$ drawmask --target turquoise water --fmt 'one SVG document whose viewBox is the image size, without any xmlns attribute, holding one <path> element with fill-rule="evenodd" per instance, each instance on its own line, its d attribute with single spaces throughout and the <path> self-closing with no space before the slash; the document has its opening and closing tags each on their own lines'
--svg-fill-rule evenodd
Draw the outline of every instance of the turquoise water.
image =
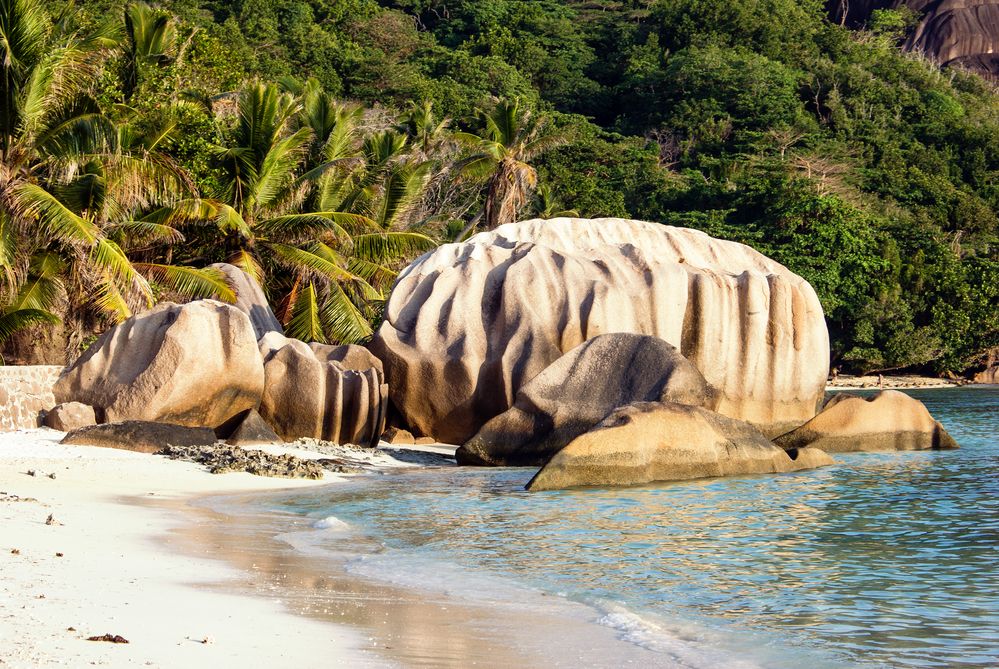
<svg viewBox="0 0 999 669">
<path fill-rule="evenodd" d="M 409 574 L 411 587 L 432 587 L 435 574 L 470 595 L 490 579 L 519 584 L 533 592 L 556 594 L 592 607 L 596 623 L 618 627 L 622 643 L 636 643 L 663 654 L 665 664 L 717 666 L 719 659 L 699 660 L 696 652 L 680 658 L 675 643 L 721 645 L 731 659 L 757 666 L 818 666 L 975 667 L 999 666 L 999 391 L 995 387 L 914 392 L 962 445 L 961 451 L 836 455 L 836 466 L 788 475 L 738 477 L 615 489 L 529 493 L 522 490 L 534 470 L 446 468 L 383 476 L 377 480 L 295 494 L 276 503 L 283 509 L 318 518 L 334 516 L 373 539 L 380 548 L 354 565 L 360 575 L 390 579 Z"/>
</svg>

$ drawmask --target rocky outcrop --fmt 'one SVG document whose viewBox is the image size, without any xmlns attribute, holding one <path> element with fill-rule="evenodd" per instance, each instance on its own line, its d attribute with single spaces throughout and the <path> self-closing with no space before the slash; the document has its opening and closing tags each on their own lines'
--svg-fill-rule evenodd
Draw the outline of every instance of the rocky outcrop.
<svg viewBox="0 0 999 669">
<path fill-rule="evenodd" d="M 43 423 L 46 427 L 65 432 L 96 424 L 97 420 L 93 407 L 77 402 L 70 402 L 57 405 L 46 413 Z"/>
<path fill-rule="evenodd" d="M 251 276 L 241 269 L 228 263 L 216 263 L 208 267 L 221 271 L 224 275 L 228 284 L 236 296 L 235 307 L 244 313 L 249 317 L 258 340 L 269 332 L 276 332 L 283 334 L 283 329 L 270 306 L 260 286 Z"/>
<path fill-rule="evenodd" d="M 216 437 L 230 445 L 241 446 L 282 443 L 281 439 L 260 415 L 256 410 L 251 409 L 235 416 L 225 423 L 214 430 Z"/>
<path fill-rule="evenodd" d="M 619 409 L 592 430 L 578 437 L 561 450 L 536 474 L 527 487 L 530 491 L 552 490 L 580 486 L 626 485 L 731 475 L 787 472 L 832 464 L 832 460 L 826 453 L 814 448 L 801 449 L 790 454 L 772 443 L 754 427 L 744 422 L 731 419 L 702 408 L 666 402 L 662 403 L 640 403 Z"/>
<path fill-rule="evenodd" d="M 69 432 L 60 443 L 64 444 L 98 446 L 153 454 L 161 451 L 169 445 L 178 447 L 211 445 L 217 441 L 213 430 L 209 429 L 157 422 L 135 421 L 118 422 L 85 427 Z"/>
<path fill-rule="evenodd" d="M 974 376 L 973 382 L 977 384 L 999 384 L 999 365 L 995 366 L 989 367 Z"/>
<path fill-rule="evenodd" d="M 331 346 L 314 343 L 310 345 L 273 332 L 264 336 L 259 343 L 264 362 L 264 390 L 259 410 L 262 416 L 285 441 L 308 437 L 341 443 L 349 443 L 376 446 L 385 426 L 388 390 L 380 362 L 361 346 Z"/>
<path fill-rule="evenodd" d="M 665 401 L 715 408 L 716 396 L 699 371 L 670 344 L 656 337 L 623 333 L 596 336 L 568 352 L 518 390 L 513 407 L 486 423 L 478 433 L 456 452 L 458 464 L 521 466 L 531 465 L 540 466 L 575 438 L 595 426 L 617 408 L 634 402 Z"/>
<path fill-rule="evenodd" d="M 52 388 L 63 369 L 58 366 L 41 365 L 21 366 L 0 366 L 0 432 L 38 428 L 42 423 L 43 413 L 57 403 Z"/>
<path fill-rule="evenodd" d="M 57 402 L 77 401 L 95 407 L 108 423 L 129 420 L 153 421 L 197 427 L 216 427 L 238 413 L 258 406 L 263 391 L 264 371 L 253 328 L 248 317 L 235 307 L 208 299 L 183 305 L 165 303 L 129 319 L 106 332 L 75 362 L 64 370 L 53 390 Z"/>
<path fill-rule="evenodd" d="M 834 395 L 818 415 L 797 429 L 775 439 L 777 445 L 786 449 L 813 447 L 832 452 L 947 449 L 958 448 L 957 443 L 933 417 L 921 402 L 900 391 L 886 390 L 866 398 L 846 393 Z"/>
<path fill-rule="evenodd" d="M 622 219 L 552 219 L 510 224 L 476 235 L 464 243 L 445 245 L 419 259 L 400 274 L 371 348 L 384 363 L 393 403 L 413 430 L 449 443 L 465 443 L 488 421 L 511 407 L 519 390 L 569 350 L 601 334 L 623 332 L 656 336 L 676 346 L 718 392 L 718 412 L 752 422 L 769 434 L 779 434 L 812 418 L 822 397 L 828 369 L 828 335 L 819 301 L 807 282 L 774 261 L 741 244 L 714 239 L 697 231 Z"/>
<path fill-rule="evenodd" d="M 875 10 L 908 7 L 919 15 L 919 22 L 904 45 L 907 50 L 924 53 L 943 65 L 957 65 L 994 77 L 999 75 L 999 0 L 827 0 L 827 7 L 836 21 L 855 27 L 866 25 Z"/>
</svg>

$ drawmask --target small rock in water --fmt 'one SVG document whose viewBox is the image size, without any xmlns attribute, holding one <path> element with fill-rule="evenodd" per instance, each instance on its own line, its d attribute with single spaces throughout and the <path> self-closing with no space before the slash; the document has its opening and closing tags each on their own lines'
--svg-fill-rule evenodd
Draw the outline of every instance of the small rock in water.
<svg viewBox="0 0 999 669">
<path fill-rule="evenodd" d="M 11 554 L 14 555 L 20 555 L 20 550 L 16 548 L 15 548 L 11 550 Z"/>
<path fill-rule="evenodd" d="M 108 633 L 100 636 L 92 636 L 87 638 L 88 641 L 95 641 L 108 642 L 118 644 L 128 644 L 130 641 L 119 635 L 113 635 Z"/>
<path fill-rule="evenodd" d="M 64 554 L 61 552 L 56 552 L 55 555 L 57 557 L 64 557 Z"/>
<path fill-rule="evenodd" d="M 54 473 L 50 473 L 49 475 L 48 473 L 48 478 L 55 480 L 56 478 L 56 474 Z"/>
<path fill-rule="evenodd" d="M 46 525 L 60 525 L 63 523 L 61 523 L 54 519 L 54 518 L 53 514 L 49 514 L 45 522 Z"/>
<path fill-rule="evenodd" d="M 32 469 L 30 469 L 26 471 L 26 474 L 33 477 L 36 476 L 36 471 Z"/>
</svg>

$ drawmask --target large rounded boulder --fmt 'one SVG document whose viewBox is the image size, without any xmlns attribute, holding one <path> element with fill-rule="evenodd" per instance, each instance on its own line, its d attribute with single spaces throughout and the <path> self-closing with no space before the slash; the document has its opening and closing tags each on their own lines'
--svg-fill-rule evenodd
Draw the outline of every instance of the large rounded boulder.
<svg viewBox="0 0 999 669">
<path fill-rule="evenodd" d="M 353 345 L 333 346 L 315 343 L 309 344 L 285 337 L 277 332 L 269 332 L 259 342 L 265 378 L 263 395 L 259 410 L 261 417 L 285 440 L 307 437 L 342 443 L 376 446 L 385 425 L 388 392 L 380 361 L 362 347 Z"/>
<path fill-rule="evenodd" d="M 562 219 L 507 224 L 458 244 L 445 245 L 417 260 L 400 274 L 371 348 L 384 363 L 393 403 L 413 430 L 449 443 L 466 443 L 487 421 L 511 408 L 520 389 L 567 352 L 598 335 L 619 332 L 656 336 L 674 345 L 718 392 L 718 412 L 753 423 L 769 435 L 780 434 L 812 418 L 823 395 L 828 368 L 828 334 L 817 295 L 805 280 L 745 245 L 714 239 L 699 231 L 623 219 Z"/>
<path fill-rule="evenodd" d="M 818 415 L 800 427 L 775 439 L 776 444 L 787 449 L 792 449 L 813 446 L 829 452 L 951 449 L 958 448 L 957 443 L 938 421 L 933 418 L 923 403 L 900 391 L 885 390 L 868 397 L 842 393 L 833 396 Z"/>
<path fill-rule="evenodd" d="M 165 303 L 129 319 L 109 330 L 96 340 L 81 357 L 63 371 L 53 390 L 57 403 L 80 402 L 94 407 L 105 422 L 152 421 L 196 427 L 216 427 L 236 414 L 258 406 L 263 390 L 263 364 L 250 318 L 234 306 L 210 300 L 204 300 L 183 305 Z"/>
<path fill-rule="evenodd" d="M 576 437 L 590 429 L 619 407 L 638 401 L 666 401 L 715 408 L 716 395 L 693 364 L 681 355 L 674 346 L 656 337 L 626 333 L 615 333 L 595 337 L 566 353 L 520 389 L 511 408 L 487 422 L 475 436 L 458 449 L 456 456 L 460 464 L 520 466 L 541 465 Z"/>
<path fill-rule="evenodd" d="M 700 407 L 664 402 L 660 403 L 640 403 L 620 408 L 592 430 L 581 435 L 552 457 L 527 485 L 530 491 L 552 490 L 580 486 L 632 485 L 653 482 L 746 474 L 783 473 L 832 464 L 832 459 L 820 449 L 806 448 L 789 452 L 777 447 L 749 423 L 730 419 Z"/>
</svg>

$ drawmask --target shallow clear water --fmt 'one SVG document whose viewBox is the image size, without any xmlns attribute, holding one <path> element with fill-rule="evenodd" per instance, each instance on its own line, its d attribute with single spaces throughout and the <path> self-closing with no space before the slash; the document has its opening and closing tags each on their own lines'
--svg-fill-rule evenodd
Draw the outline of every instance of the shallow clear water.
<svg viewBox="0 0 999 669">
<path fill-rule="evenodd" d="M 282 509 L 317 517 L 334 516 L 376 540 L 383 548 L 357 565 L 358 573 L 389 579 L 410 576 L 410 587 L 433 587 L 434 576 L 470 594 L 495 578 L 591 605 L 599 622 L 620 628 L 622 639 L 675 654 L 675 645 L 658 645 L 657 635 L 680 634 L 690 643 L 727 646 L 732 658 L 755 659 L 758 666 L 840 666 L 846 664 L 907 667 L 998 666 L 999 660 L 999 388 L 912 391 L 963 446 L 959 451 L 836 455 L 837 466 L 795 474 L 739 477 L 621 488 L 532 493 L 522 490 L 533 469 L 441 469 L 386 476 L 351 486 L 298 493 L 279 502 Z"/>
</svg>

